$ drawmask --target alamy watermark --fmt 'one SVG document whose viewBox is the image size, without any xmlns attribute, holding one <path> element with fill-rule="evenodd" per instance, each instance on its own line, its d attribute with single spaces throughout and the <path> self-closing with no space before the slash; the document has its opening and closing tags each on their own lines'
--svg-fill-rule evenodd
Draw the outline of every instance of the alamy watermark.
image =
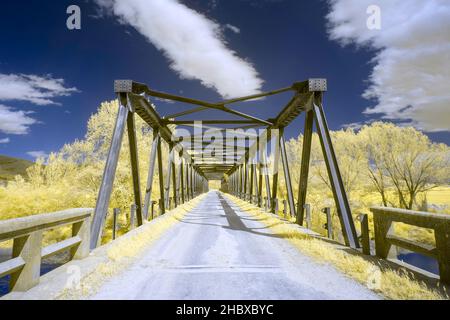
<svg viewBox="0 0 450 320">
<path fill-rule="evenodd" d="M 79 6 L 75 5 L 69 5 L 71 6 L 67 7 L 66 13 L 69 15 L 66 21 L 66 25 L 69 30 L 80 30 L 81 28 L 81 10 Z"/>
<path fill-rule="evenodd" d="M 382 25 L 381 14 L 381 10 L 380 6 L 376 5 L 372 5 L 368 6 L 366 11 L 367 15 L 369 15 L 366 21 L 366 25 L 369 30 L 381 30 Z"/>
</svg>

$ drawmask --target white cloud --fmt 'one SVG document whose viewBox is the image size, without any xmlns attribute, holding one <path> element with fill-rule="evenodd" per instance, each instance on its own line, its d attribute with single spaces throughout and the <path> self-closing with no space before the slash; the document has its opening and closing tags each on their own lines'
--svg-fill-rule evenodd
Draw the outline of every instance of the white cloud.
<svg viewBox="0 0 450 320">
<path fill-rule="evenodd" d="M 64 86 L 64 79 L 53 79 L 51 75 L 42 76 L 19 74 L 0 74 L 0 101 L 10 101 L 14 100 L 21 101 L 27 101 L 37 105 L 44 105 L 57 104 L 53 99 L 57 97 L 68 96 L 78 91 L 76 88 L 68 88 Z"/>
<path fill-rule="evenodd" d="M 330 0 L 330 11 L 328 15 L 330 38 L 346 45 L 352 43 L 361 46 L 369 46 L 377 50 L 374 60 L 374 67 L 369 79 L 371 84 L 363 96 L 367 98 L 375 98 L 378 104 L 365 110 L 365 114 L 381 114 L 383 118 L 407 122 L 425 131 L 450 131 L 450 31 L 450 1 L 444 0 L 357 0 Z M 366 12 L 369 5 L 378 5 L 381 10 L 381 30 L 369 30 L 365 24 L 369 16 Z"/>
<path fill-rule="evenodd" d="M 10 138 L 2 138 L 4 139 L 0 139 L 0 144 L 8 144 L 10 142 Z"/>
<path fill-rule="evenodd" d="M 343 129 L 347 129 L 358 130 L 362 128 L 365 124 L 364 122 L 353 122 L 351 123 L 344 124 L 340 127 Z"/>
<path fill-rule="evenodd" d="M 360 130 L 363 126 L 368 125 L 369 125 L 377 120 L 373 119 L 368 120 L 359 122 L 355 122 L 344 124 L 340 127 L 343 129 L 351 129 L 356 131 Z"/>
<path fill-rule="evenodd" d="M 240 32 L 240 28 L 239 28 L 235 26 L 230 24 L 226 24 L 225 27 L 226 28 L 237 34 L 241 33 Z"/>
<path fill-rule="evenodd" d="M 163 52 L 170 62 L 170 67 L 184 79 L 199 79 L 204 86 L 216 89 L 225 98 L 256 93 L 259 91 L 263 82 L 254 67 L 247 61 L 237 56 L 236 52 L 228 48 L 223 38 L 220 25 L 175 0 L 130 0 L 126 1 L 112 0 L 95 0 L 103 8 L 109 10 L 119 18 L 121 22 L 132 26 L 157 48 Z"/>
<path fill-rule="evenodd" d="M 7 134 L 11 134 L 20 135 L 27 134 L 30 126 L 38 122 L 38 121 L 34 119 L 29 116 L 32 112 L 22 111 L 18 110 L 18 112 L 10 107 L 0 104 L 0 132 Z"/>
<path fill-rule="evenodd" d="M 50 155 L 44 151 L 30 151 L 26 153 L 28 154 L 26 155 L 28 155 L 36 159 L 41 158 L 45 159 Z"/>
</svg>

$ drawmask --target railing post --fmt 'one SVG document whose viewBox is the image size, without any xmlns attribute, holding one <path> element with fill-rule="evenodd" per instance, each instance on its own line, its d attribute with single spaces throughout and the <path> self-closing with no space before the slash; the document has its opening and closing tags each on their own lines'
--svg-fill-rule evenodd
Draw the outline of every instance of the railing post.
<svg viewBox="0 0 450 320">
<path fill-rule="evenodd" d="M 311 229 L 311 209 L 310 204 L 306 204 L 304 205 L 305 213 L 306 223 L 306 227 L 307 229 Z"/>
<path fill-rule="evenodd" d="M 283 199 L 283 213 L 285 220 L 287 217 L 287 200 Z"/>
<path fill-rule="evenodd" d="M 323 214 L 324 212 L 326 216 L 326 223 L 323 227 L 327 230 L 327 234 L 328 238 L 333 239 L 333 231 L 332 222 L 331 209 L 328 207 L 322 210 Z"/>
<path fill-rule="evenodd" d="M 437 251 L 437 258 L 439 266 L 440 281 L 447 284 L 450 284 L 450 226 L 448 222 L 447 224 L 442 226 L 438 226 L 435 230 L 435 240 Z"/>
<path fill-rule="evenodd" d="M 369 230 L 368 215 L 366 214 L 360 214 L 358 218 L 359 218 L 361 225 L 360 224 L 361 230 L 361 235 L 360 239 L 361 239 L 362 250 L 363 254 L 367 255 L 371 255 L 370 248 L 370 241 Z"/>
<path fill-rule="evenodd" d="M 279 208 L 279 201 L 277 197 L 274 201 L 275 201 L 275 214 L 279 215 L 278 214 Z"/>
<path fill-rule="evenodd" d="M 131 204 L 130 213 L 130 229 L 134 229 L 135 227 L 135 221 L 136 209 L 137 207 L 134 203 L 132 206 Z"/>
<path fill-rule="evenodd" d="M 157 203 L 156 201 L 152 201 L 151 204 L 151 220 L 155 219 L 154 218 L 154 214 L 155 204 Z"/>
<path fill-rule="evenodd" d="M 10 291 L 26 291 L 33 287 L 39 283 L 41 259 L 42 235 L 42 231 L 37 231 L 25 236 L 14 239 L 12 258 L 20 257 L 24 260 L 25 264 L 23 268 L 11 274 L 10 283 Z"/>
<path fill-rule="evenodd" d="M 165 212 L 165 210 L 163 210 L 165 202 L 163 199 L 159 199 L 158 202 L 159 211 L 159 215 L 163 215 Z"/>
<path fill-rule="evenodd" d="M 392 222 L 389 218 L 385 218 L 375 212 L 373 216 L 374 218 L 374 223 L 375 243 L 376 255 L 381 258 L 386 258 L 389 256 L 389 252 L 392 245 L 387 241 L 386 237 L 392 224 Z"/>
<path fill-rule="evenodd" d="M 72 235 L 73 237 L 77 236 L 82 240 L 78 246 L 71 248 L 70 253 L 72 260 L 80 260 L 88 256 L 90 252 L 90 217 L 86 217 L 84 220 L 73 224 L 72 227 Z"/>
<path fill-rule="evenodd" d="M 120 213 L 120 209 L 116 208 L 113 211 L 113 230 L 112 237 L 114 241 L 116 238 L 117 228 L 118 216 Z"/>
</svg>

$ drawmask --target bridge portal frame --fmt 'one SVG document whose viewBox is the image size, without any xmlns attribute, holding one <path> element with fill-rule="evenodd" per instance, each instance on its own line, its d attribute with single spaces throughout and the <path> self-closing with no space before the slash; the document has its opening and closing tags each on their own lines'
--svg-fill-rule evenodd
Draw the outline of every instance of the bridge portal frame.
<svg viewBox="0 0 450 320">
<path fill-rule="evenodd" d="M 126 123 L 130 148 L 131 171 L 138 226 L 148 219 L 148 210 L 151 200 L 154 171 L 157 162 L 158 168 L 160 199 L 160 210 L 163 215 L 170 206 L 170 196 L 171 188 L 175 206 L 193 198 L 208 190 L 208 177 L 214 173 L 223 175 L 222 183 L 227 185 L 230 192 L 251 201 L 256 198 L 256 203 L 262 207 L 267 206 L 263 202 L 263 179 L 265 186 L 265 193 L 271 213 L 277 209 L 278 169 L 280 157 L 286 186 L 290 214 L 295 217 L 298 224 L 303 225 L 309 170 L 313 127 L 316 126 L 345 242 L 350 247 L 359 248 L 359 241 L 331 139 L 323 107 L 323 93 L 327 91 L 327 81 L 323 79 L 309 79 L 278 90 L 213 103 L 152 90 L 145 85 L 129 80 L 116 80 L 114 86 L 119 104 L 119 108 L 91 227 L 91 250 L 98 246 L 108 209 Z M 243 120 L 204 120 L 201 124 L 222 125 L 239 125 L 235 129 L 266 127 L 264 133 L 256 137 L 256 143 L 243 147 L 238 145 L 236 136 L 232 147 L 223 142 L 222 159 L 228 159 L 227 154 L 232 152 L 232 163 L 198 163 L 197 159 L 205 160 L 202 152 L 200 156 L 193 151 L 203 151 L 204 140 L 199 148 L 191 135 L 189 150 L 193 153 L 188 153 L 180 142 L 173 140 L 171 125 L 195 127 L 197 121 L 177 119 L 187 115 L 212 109 L 217 110 L 243 118 Z M 285 143 L 284 130 L 302 112 L 306 113 L 297 206 L 294 197 Z M 233 109 L 228 106 L 236 103 L 284 93 L 290 91 L 295 92 L 292 98 L 276 118 L 265 120 Z M 139 176 L 138 155 L 135 130 L 135 114 L 142 118 L 153 130 L 153 142 L 150 154 L 150 161 L 144 200 L 142 204 Z M 195 108 L 163 117 L 158 114 L 150 98 L 156 98 L 194 105 Z M 274 153 L 274 171 L 271 187 L 267 159 L 267 143 L 273 138 L 277 146 Z M 164 181 L 161 144 L 163 140 L 169 145 L 170 151 L 167 169 L 167 181 Z M 176 154 L 182 160 L 178 169 L 174 161 Z M 279 134 L 272 138 L 272 129 L 279 129 Z M 227 128 L 212 128 L 218 131 L 223 131 Z"/>
</svg>

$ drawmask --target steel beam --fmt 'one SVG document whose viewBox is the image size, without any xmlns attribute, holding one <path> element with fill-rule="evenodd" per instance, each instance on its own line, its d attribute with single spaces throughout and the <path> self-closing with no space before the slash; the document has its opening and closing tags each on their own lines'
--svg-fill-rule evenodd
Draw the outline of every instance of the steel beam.
<svg viewBox="0 0 450 320">
<path fill-rule="evenodd" d="M 157 150 L 158 169 L 159 181 L 160 201 L 160 206 L 161 214 L 165 214 L 166 211 L 164 187 L 164 177 L 163 170 L 162 153 L 162 149 L 161 145 L 162 143 L 161 139 L 158 139 Z"/>
<path fill-rule="evenodd" d="M 172 165 L 174 158 L 174 146 L 171 142 L 169 145 L 169 156 L 167 168 L 167 177 L 165 191 L 166 208 L 170 208 L 170 190 L 172 175 Z"/>
<path fill-rule="evenodd" d="M 270 132 L 269 130 L 267 131 L 266 140 L 264 144 L 264 148 L 262 151 L 263 163 L 265 184 L 266 190 L 266 195 L 268 199 L 271 199 L 272 195 L 271 194 L 270 180 L 269 175 L 269 171 L 267 157 L 267 144 L 270 139 Z"/>
<path fill-rule="evenodd" d="M 180 188 L 181 199 L 181 203 L 184 204 L 185 202 L 185 193 L 184 172 L 184 164 L 180 154 L 180 166 L 179 170 L 180 174 L 180 184 L 181 190 Z"/>
<path fill-rule="evenodd" d="M 261 196 L 262 198 L 262 186 L 263 174 L 262 159 L 263 159 L 262 155 L 263 149 L 260 142 L 261 137 L 258 137 L 257 140 L 257 144 L 258 160 L 257 165 L 259 173 L 258 186 L 257 185 L 258 191 L 258 200 L 257 205 L 261 207 L 262 205 Z"/>
<path fill-rule="evenodd" d="M 260 123 L 253 120 L 223 120 L 215 119 L 213 120 L 204 120 L 200 122 L 203 124 L 253 124 L 258 124 Z M 194 124 L 200 121 L 188 120 L 163 120 L 166 125 L 174 124 L 175 125 L 183 125 Z"/>
<path fill-rule="evenodd" d="M 134 113 L 130 111 L 127 120 L 127 128 L 129 144 L 130 152 L 130 157 L 132 176 L 134 194 L 134 198 L 136 207 L 136 213 L 138 226 L 143 225 L 142 207 L 139 170 L 138 153 L 136 135 L 136 131 Z M 132 105 L 129 105 L 129 109 L 131 110 Z"/>
<path fill-rule="evenodd" d="M 301 165 L 298 194 L 298 198 L 297 217 L 296 221 L 299 225 L 303 225 L 304 219 L 304 207 L 306 203 L 307 188 L 308 182 L 311 149 L 312 143 L 312 138 L 314 118 L 314 112 L 315 111 L 311 110 L 306 113 L 305 124 L 303 139 L 303 143 Z"/>
<path fill-rule="evenodd" d="M 175 150 L 173 150 L 172 163 L 171 161 L 172 171 L 172 177 L 173 193 L 174 203 L 175 209 L 178 205 L 178 192 L 176 168 L 175 160 L 176 154 L 175 155 Z"/>
<path fill-rule="evenodd" d="M 347 197 L 338 165 L 324 112 L 323 113 L 322 98 L 322 93 L 316 93 L 313 107 L 315 116 L 316 124 L 327 168 L 328 174 L 334 197 L 338 214 L 341 223 L 345 244 L 353 248 L 359 248 L 359 242 L 357 236 L 356 230 Z"/>
<path fill-rule="evenodd" d="M 107 214 L 110 199 L 117 166 L 126 123 L 129 111 L 127 107 L 126 100 L 122 100 L 120 93 L 118 96 L 119 104 L 119 108 L 109 150 L 100 188 L 92 221 L 91 228 L 91 235 L 90 248 L 95 249 L 100 242 L 101 238 L 103 223 Z"/>
<path fill-rule="evenodd" d="M 270 207 L 271 213 L 275 213 L 275 199 L 277 198 L 278 186 L 279 167 L 280 149 L 279 151 L 280 142 L 280 138 L 278 137 L 277 136 L 275 140 L 276 142 L 275 150 L 272 150 L 273 154 L 274 154 L 273 158 L 274 158 L 273 174 L 272 189 L 272 198 L 268 198 L 270 199 Z"/>
<path fill-rule="evenodd" d="M 158 131 L 159 130 L 154 130 L 153 133 L 153 140 L 150 154 L 149 165 L 149 169 L 147 179 L 147 184 L 144 201 L 144 218 L 148 221 L 149 206 L 151 202 L 152 193 L 153 185 L 153 180 L 155 169 L 156 160 L 157 154 L 157 148 L 160 138 Z"/>
<path fill-rule="evenodd" d="M 286 188 L 289 203 L 290 211 L 291 216 L 296 216 L 295 213 L 295 204 L 293 192 L 289 167 L 285 143 L 284 133 L 284 129 L 281 129 L 279 138 L 280 144 L 280 148 L 284 173 Z M 274 207 L 274 212 L 275 210 L 275 205 Z"/>
</svg>

